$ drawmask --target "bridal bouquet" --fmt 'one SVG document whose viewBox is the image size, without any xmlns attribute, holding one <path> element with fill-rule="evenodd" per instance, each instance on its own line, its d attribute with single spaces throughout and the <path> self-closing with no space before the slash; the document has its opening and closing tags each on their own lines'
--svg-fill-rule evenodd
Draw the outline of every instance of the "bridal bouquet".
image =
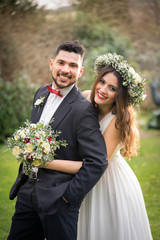
<svg viewBox="0 0 160 240">
<path fill-rule="evenodd" d="M 51 161 L 53 161 L 55 154 L 56 149 L 59 149 L 61 145 L 62 146 L 66 146 L 67 144 L 65 140 L 57 140 L 57 138 L 61 132 L 60 131 L 56 131 L 56 132 L 52 130 L 50 125 L 43 125 L 43 124 L 39 122 L 36 124 L 31 123 L 27 120 L 24 124 L 25 124 L 25 127 L 20 127 L 20 129 L 16 131 L 15 132 L 11 138 L 8 138 L 7 143 L 7 147 L 8 149 L 12 148 L 12 153 L 17 159 L 19 163 L 23 163 L 23 172 L 31 178 L 34 178 L 37 172 L 39 167 Z"/>
</svg>

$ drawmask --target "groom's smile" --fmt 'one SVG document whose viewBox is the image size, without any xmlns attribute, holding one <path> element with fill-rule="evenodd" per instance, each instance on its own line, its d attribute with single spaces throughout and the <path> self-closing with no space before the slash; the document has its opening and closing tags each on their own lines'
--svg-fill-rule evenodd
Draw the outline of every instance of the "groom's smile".
<svg viewBox="0 0 160 240">
<path fill-rule="evenodd" d="M 54 82 L 54 86 L 56 89 L 65 88 L 75 83 L 82 74 L 83 72 L 82 63 L 82 59 L 80 55 L 76 53 L 72 52 L 68 52 L 63 50 L 61 50 L 58 55 L 54 59 L 50 61 L 50 69 L 52 72 L 52 77 Z"/>
</svg>

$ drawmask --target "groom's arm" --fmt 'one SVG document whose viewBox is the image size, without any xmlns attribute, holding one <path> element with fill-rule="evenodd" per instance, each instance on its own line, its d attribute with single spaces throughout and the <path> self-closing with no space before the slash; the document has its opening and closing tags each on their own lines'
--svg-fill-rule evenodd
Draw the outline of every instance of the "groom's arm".
<svg viewBox="0 0 160 240">
<path fill-rule="evenodd" d="M 70 204 L 76 205 L 80 204 L 85 196 L 97 182 L 100 178 L 107 167 L 107 159 L 106 146 L 102 135 L 100 131 L 96 113 L 94 107 L 89 104 L 87 108 L 82 111 L 79 119 L 79 123 L 77 129 L 77 139 L 79 146 L 79 153 L 84 161 L 83 162 L 82 168 L 78 171 L 65 192 L 63 196 L 66 200 L 68 200 Z"/>
</svg>

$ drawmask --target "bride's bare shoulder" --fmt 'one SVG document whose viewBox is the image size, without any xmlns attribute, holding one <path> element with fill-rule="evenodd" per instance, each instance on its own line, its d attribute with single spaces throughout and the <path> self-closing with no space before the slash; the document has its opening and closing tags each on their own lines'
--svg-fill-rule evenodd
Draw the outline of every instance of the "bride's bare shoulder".
<svg viewBox="0 0 160 240">
<path fill-rule="evenodd" d="M 91 92 L 91 90 L 86 90 L 82 92 L 82 93 L 85 98 L 89 98 L 88 97 Z"/>
</svg>

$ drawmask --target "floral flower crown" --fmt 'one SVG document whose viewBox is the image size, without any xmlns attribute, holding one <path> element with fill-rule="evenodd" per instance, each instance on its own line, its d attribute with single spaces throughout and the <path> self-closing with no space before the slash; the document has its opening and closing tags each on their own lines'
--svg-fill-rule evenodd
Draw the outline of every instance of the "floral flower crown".
<svg viewBox="0 0 160 240">
<path fill-rule="evenodd" d="M 105 54 L 100 56 L 96 59 L 94 68 L 97 74 L 103 67 L 111 65 L 117 72 L 119 72 L 123 79 L 123 85 L 128 87 L 129 99 L 130 104 L 134 105 L 134 106 L 139 104 L 140 103 L 144 100 L 146 96 L 145 91 L 146 91 L 145 88 L 144 89 L 146 79 L 142 78 L 138 73 L 136 73 L 134 69 L 124 60 L 123 56 L 119 55 L 115 54 L 117 53 L 111 54 L 112 53 L 107 53 Z"/>
</svg>

